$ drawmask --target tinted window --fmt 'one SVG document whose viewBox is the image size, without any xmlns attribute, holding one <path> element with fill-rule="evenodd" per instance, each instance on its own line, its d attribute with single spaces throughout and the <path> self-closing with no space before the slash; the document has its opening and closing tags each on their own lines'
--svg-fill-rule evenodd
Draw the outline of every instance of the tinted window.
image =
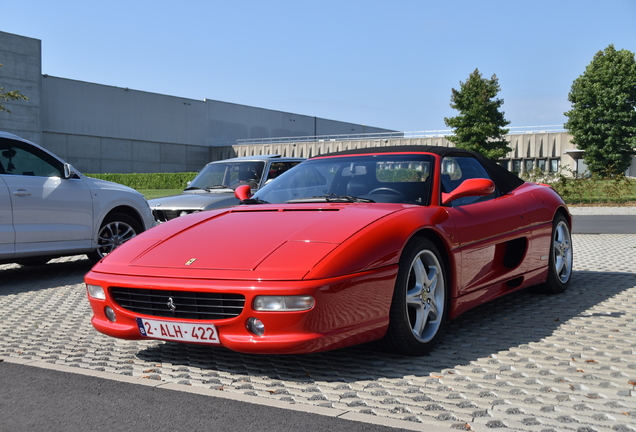
<svg viewBox="0 0 636 432">
<path fill-rule="evenodd" d="M 260 161 L 242 161 L 238 162 L 227 162 L 207 164 L 190 184 L 189 188 L 198 188 L 202 189 L 211 188 L 217 186 L 236 187 L 241 184 L 252 184 L 255 188 L 262 175 L 265 163 Z"/>
<path fill-rule="evenodd" d="M 296 162 L 274 162 L 270 164 L 269 172 L 268 172 L 266 181 L 270 181 L 279 176 L 286 171 L 300 163 L 300 161 Z"/>
<path fill-rule="evenodd" d="M 0 173 L 11 175 L 23 175 L 45 177 L 61 177 L 63 168 L 62 164 L 57 160 L 46 153 L 36 148 L 24 143 L 5 139 L 0 140 Z"/>
</svg>

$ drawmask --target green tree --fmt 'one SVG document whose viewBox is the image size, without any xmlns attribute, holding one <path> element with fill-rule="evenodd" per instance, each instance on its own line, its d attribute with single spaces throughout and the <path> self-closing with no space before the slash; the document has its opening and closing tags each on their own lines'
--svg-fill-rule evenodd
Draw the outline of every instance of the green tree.
<svg viewBox="0 0 636 432">
<path fill-rule="evenodd" d="M 499 111 L 503 103 L 503 99 L 495 99 L 500 89 L 496 75 L 492 76 L 489 80 L 482 77 L 478 69 L 475 69 L 466 82 L 460 82 L 460 90 L 452 89 L 451 108 L 458 110 L 460 114 L 456 117 L 444 118 L 445 124 L 454 129 L 454 135 L 447 137 L 458 148 L 474 151 L 480 153 L 493 160 L 499 160 L 512 150 L 503 136 L 509 132 L 504 127 L 511 123 L 504 118 L 504 113 Z"/>
<path fill-rule="evenodd" d="M 4 92 L 4 87 L 0 87 L 0 100 L 5 101 L 16 100 L 21 99 L 28 100 L 28 97 L 21 94 L 16 90 Z M 8 109 L 0 101 L 0 112 L 5 111 L 8 113 L 12 112 Z M 4 67 L 1 63 L 0 67 Z"/>
<path fill-rule="evenodd" d="M 617 51 L 612 44 L 603 51 L 598 51 L 583 74 L 574 81 L 568 99 L 572 104 L 572 109 L 564 114 L 570 119 L 563 125 L 572 136 L 572 141 L 580 149 L 585 151 L 584 160 L 590 171 L 595 174 L 616 175 L 624 172 L 630 165 L 632 156 L 636 151 L 636 61 L 633 53 L 627 50 Z"/>
</svg>

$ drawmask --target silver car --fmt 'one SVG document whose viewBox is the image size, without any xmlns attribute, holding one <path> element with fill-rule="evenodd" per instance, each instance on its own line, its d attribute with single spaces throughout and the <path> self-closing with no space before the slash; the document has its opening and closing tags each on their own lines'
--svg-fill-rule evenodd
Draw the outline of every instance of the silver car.
<svg viewBox="0 0 636 432">
<path fill-rule="evenodd" d="M 52 258 L 67 255 L 86 254 L 93 262 L 97 262 L 119 245 L 141 232 L 155 226 L 148 203 L 140 193 L 125 186 L 84 176 L 48 150 L 10 133 L 0 132 L 0 263 L 17 263 L 25 265 L 43 264 Z"/>
<path fill-rule="evenodd" d="M 279 155 L 261 155 L 257 156 L 234 158 L 208 163 L 189 184 L 181 194 L 149 200 L 150 207 L 157 222 L 165 222 L 174 218 L 196 212 L 238 204 L 239 200 L 234 195 L 234 189 L 241 185 L 249 184 L 253 192 L 294 166 L 305 160 L 304 158 L 297 158 L 283 157 Z"/>
</svg>

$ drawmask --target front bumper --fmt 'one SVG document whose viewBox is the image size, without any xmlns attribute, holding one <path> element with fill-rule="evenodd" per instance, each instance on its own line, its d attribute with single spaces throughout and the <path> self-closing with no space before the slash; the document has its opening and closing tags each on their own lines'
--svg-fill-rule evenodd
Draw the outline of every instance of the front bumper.
<svg viewBox="0 0 636 432">
<path fill-rule="evenodd" d="M 93 312 L 92 323 L 95 329 L 109 336 L 132 340 L 149 338 L 141 334 L 136 319 L 143 318 L 180 323 L 211 323 L 217 328 L 220 345 L 235 351 L 248 353 L 281 354 L 307 353 L 334 349 L 379 339 L 385 334 L 389 321 L 388 314 L 397 273 L 397 265 L 371 271 L 324 280 L 302 281 L 232 281 L 155 278 L 115 275 L 90 272 L 85 277 L 86 284 L 102 286 L 106 294 L 105 301 L 88 296 Z M 244 308 L 237 317 L 209 321 L 178 319 L 139 314 L 123 308 L 113 300 L 110 287 L 122 287 L 160 290 L 201 291 L 243 294 L 245 298 Z M 311 295 L 315 300 L 314 308 L 304 311 L 257 311 L 252 308 L 254 298 L 259 295 Z M 257 318 L 264 324 L 265 332 L 261 337 L 249 332 L 247 323 L 250 318 Z M 109 320 L 104 312 L 109 306 L 116 314 L 116 323 Z M 162 340 L 160 336 L 150 338 Z"/>
</svg>

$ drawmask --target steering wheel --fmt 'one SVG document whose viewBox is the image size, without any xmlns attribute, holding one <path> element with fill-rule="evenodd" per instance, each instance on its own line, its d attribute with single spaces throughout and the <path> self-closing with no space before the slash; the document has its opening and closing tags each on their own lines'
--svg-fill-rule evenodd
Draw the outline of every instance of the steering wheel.
<svg viewBox="0 0 636 432">
<path fill-rule="evenodd" d="M 394 189 L 386 187 L 382 187 L 371 190 L 367 195 L 369 195 L 378 193 L 388 193 L 404 197 L 406 196 L 402 193 Z"/>
</svg>

